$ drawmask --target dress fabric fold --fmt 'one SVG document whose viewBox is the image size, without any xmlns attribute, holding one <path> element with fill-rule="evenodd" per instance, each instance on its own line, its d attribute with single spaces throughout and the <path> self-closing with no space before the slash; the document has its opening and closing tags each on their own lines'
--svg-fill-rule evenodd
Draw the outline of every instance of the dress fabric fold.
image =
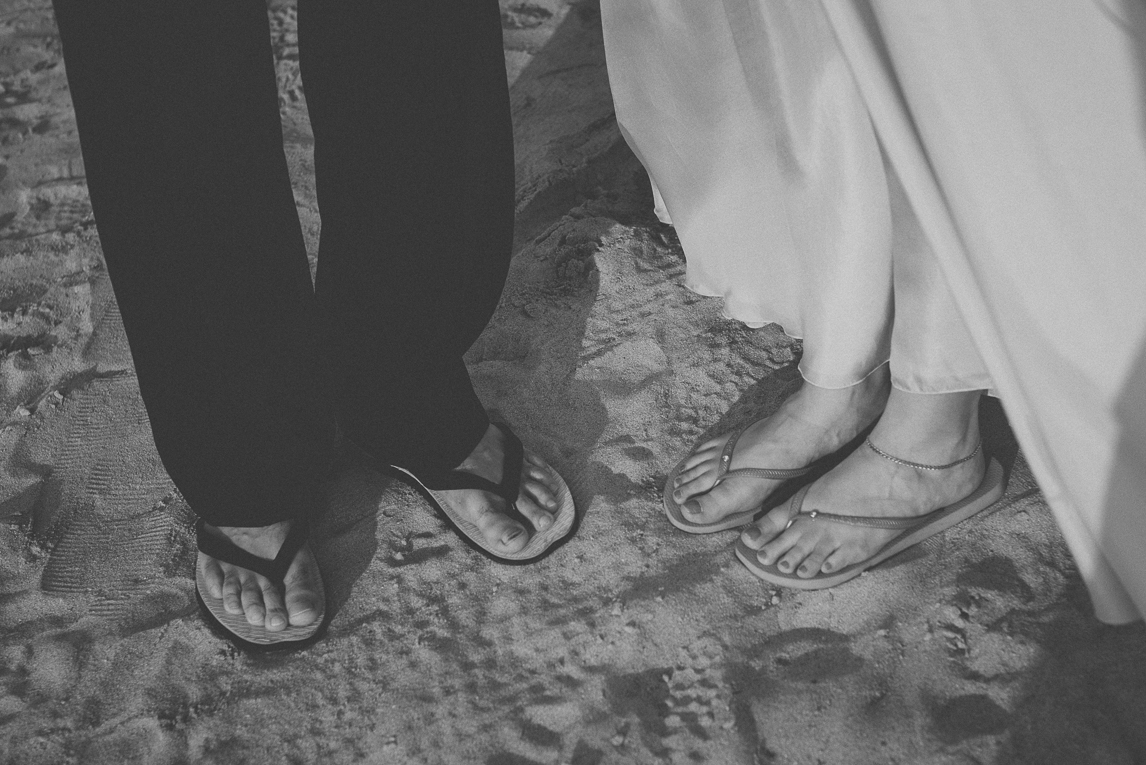
<svg viewBox="0 0 1146 765">
<path fill-rule="evenodd" d="M 812 383 L 832 389 L 850 386 L 890 359 L 893 383 L 912 392 L 944 392 L 991 387 L 989 380 L 894 174 L 889 174 L 865 104 L 821 7 L 805 0 L 695 3 L 687 0 L 606 0 L 602 7 L 611 86 L 621 131 L 651 177 L 659 217 L 674 224 L 687 258 L 686 285 L 699 294 L 722 297 L 725 315 L 757 327 L 773 321 L 805 343 L 800 372 Z M 941 347 L 929 340 L 939 330 L 952 339 Z"/>
</svg>

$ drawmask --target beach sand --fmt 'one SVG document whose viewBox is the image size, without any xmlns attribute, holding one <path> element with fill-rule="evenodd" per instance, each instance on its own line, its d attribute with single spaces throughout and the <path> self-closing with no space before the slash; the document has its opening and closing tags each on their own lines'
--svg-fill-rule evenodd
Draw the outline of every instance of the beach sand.
<svg viewBox="0 0 1146 765">
<path fill-rule="evenodd" d="M 987 444 L 1012 470 L 1006 499 L 983 515 L 830 592 L 783 591 L 763 585 L 733 558 L 734 531 L 699 537 L 677 532 L 664 518 L 659 494 L 667 473 L 696 440 L 766 413 L 798 386 L 799 344 L 774 326 L 754 331 L 721 317 L 719 301 L 691 294 L 682 284 L 684 257 L 672 229 L 656 222 L 645 175 L 619 137 L 607 87 L 598 10 L 593 2 L 502 2 L 517 145 L 518 225 L 512 271 L 498 313 L 467 357 L 480 397 L 566 476 L 578 503 L 581 526 L 573 539 L 536 566 L 498 566 L 463 544 L 416 491 L 378 473 L 347 447 L 318 525 L 316 549 L 335 614 L 327 638 L 309 649 L 284 655 L 245 655 L 208 630 L 194 603 L 192 517 L 155 454 L 96 235 L 51 7 L 45 0 L 0 0 L 0 575 L 0 763 L 483 763 L 487 765 L 690 763 L 765 765 L 943 764 L 1122 765 L 1146 762 L 1146 631 L 1141 624 L 1115 628 L 1097 623 L 1072 560 L 995 401 L 984 405 Z M 305 102 L 298 74 L 292 4 L 271 6 L 287 151 L 309 252 L 316 253 L 319 228 Z"/>
</svg>

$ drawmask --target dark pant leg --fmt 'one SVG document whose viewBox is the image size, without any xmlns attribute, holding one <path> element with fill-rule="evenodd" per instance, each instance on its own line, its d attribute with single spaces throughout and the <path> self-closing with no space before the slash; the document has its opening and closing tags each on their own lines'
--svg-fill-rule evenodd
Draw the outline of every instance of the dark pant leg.
<svg viewBox="0 0 1146 765">
<path fill-rule="evenodd" d="M 335 423 L 319 358 L 317 309 L 283 150 L 266 7 L 262 0 L 120 1 L 56 0 L 55 4 L 98 232 L 127 333 L 158 450 L 167 470 L 195 511 L 211 524 L 260 526 L 313 511 L 317 503 L 317 483 L 330 467 Z"/>
<path fill-rule="evenodd" d="M 339 412 L 349 436 L 380 458 L 408 467 L 454 467 L 473 449 L 489 424 L 461 358 L 489 320 L 503 287 L 512 245 L 514 190 L 513 144 L 498 4 L 495 0 L 349 2 L 345 0 L 301 0 L 299 14 L 302 75 L 315 139 L 316 180 L 322 225 L 317 294 L 339 375 Z"/>
</svg>

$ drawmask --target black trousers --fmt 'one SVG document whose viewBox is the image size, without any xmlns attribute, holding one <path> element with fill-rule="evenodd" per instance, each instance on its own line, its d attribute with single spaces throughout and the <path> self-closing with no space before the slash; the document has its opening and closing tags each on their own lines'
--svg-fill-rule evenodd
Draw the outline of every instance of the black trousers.
<svg viewBox="0 0 1146 765">
<path fill-rule="evenodd" d="M 170 475 L 196 512 L 214 525 L 257 526 L 314 512 L 319 482 L 330 468 L 337 427 L 381 460 L 415 469 L 456 466 L 473 449 L 489 424 L 461 358 L 492 315 L 508 270 L 513 224 L 513 147 L 497 0 L 299 0 L 300 63 L 315 142 L 315 172 L 322 231 L 316 284 L 311 280 L 283 147 L 265 0 L 54 0 L 97 226 L 160 455 Z"/>
</svg>

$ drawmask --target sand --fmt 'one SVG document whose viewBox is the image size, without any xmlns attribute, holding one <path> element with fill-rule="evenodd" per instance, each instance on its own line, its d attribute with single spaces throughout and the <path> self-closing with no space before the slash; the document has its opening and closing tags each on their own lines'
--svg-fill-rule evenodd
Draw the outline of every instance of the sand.
<svg viewBox="0 0 1146 765">
<path fill-rule="evenodd" d="M 538 565 L 508 568 L 467 548 L 411 488 L 375 472 L 347 448 L 317 532 L 317 552 L 335 613 L 327 639 L 301 653 L 245 656 L 209 631 L 195 608 L 190 510 L 176 494 L 155 453 L 95 232 L 50 4 L 41 0 L 0 0 L 0 569 L 0 763 L 483 763 L 487 765 L 671 763 L 968 765 L 972 763 L 1125 764 L 1146 762 L 1146 630 L 1096 623 L 1075 566 L 996 404 L 984 406 L 988 443 L 1013 469 L 1006 499 L 990 511 L 834 591 L 776 591 L 751 576 L 732 556 L 733 531 L 698 538 L 678 532 L 665 521 L 658 496 L 666 474 L 695 441 L 767 412 L 798 385 L 799 345 L 774 326 L 752 331 L 720 317 L 718 304 L 682 287 L 683 255 L 673 232 L 654 219 L 647 181 L 618 135 L 608 92 L 597 9 L 593 2 L 502 2 L 517 144 L 518 228 L 513 267 L 501 307 L 467 359 L 481 397 L 568 477 L 582 517 L 578 536 Z M 287 148 L 308 247 L 316 252 L 318 228 L 305 100 L 298 76 L 292 5 L 271 7 Z"/>
</svg>

